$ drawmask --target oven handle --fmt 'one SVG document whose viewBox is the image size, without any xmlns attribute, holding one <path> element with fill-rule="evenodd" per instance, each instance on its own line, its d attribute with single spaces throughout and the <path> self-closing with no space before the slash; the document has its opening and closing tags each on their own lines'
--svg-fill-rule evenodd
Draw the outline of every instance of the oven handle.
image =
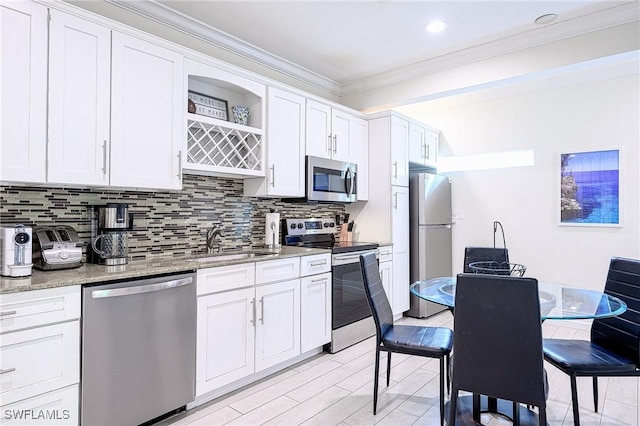
<svg viewBox="0 0 640 426">
<path fill-rule="evenodd" d="M 342 254 L 336 254 L 332 256 L 332 266 L 337 266 L 349 264 L 354 263 L 358 263 L 360 260 L 360 255 L 369 253 L 374 252 L 378 260 L 380 253 L 379 249 L 368 251 L 362 251 L 354 253 Z"/>
</svg>

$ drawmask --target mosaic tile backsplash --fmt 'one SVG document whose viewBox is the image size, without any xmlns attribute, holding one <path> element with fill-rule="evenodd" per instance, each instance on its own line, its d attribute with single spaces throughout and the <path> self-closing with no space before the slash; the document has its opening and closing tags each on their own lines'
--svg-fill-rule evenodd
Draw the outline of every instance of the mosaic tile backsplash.
<svg viewBox="0 0 640 426">
<path fill-rule="evenodd" d="M 295 202 L 284 199 L 265 199 L 243 196 L 243 180 L 190 175 L 184 175 L 182 191 L 137 191 L 121 190 L 9 186 L 2 186 L 0 190 L 0 225 L 5 226 L 21 223 L 30 226 L 46 226 L 54 224 L 70 225 L 76 230 L 84 244 L 83 253 L 90 242 L 90 223 L 88 206 L 117 202 L 129 204 L 129 212 L 134 213 L 134 229 L 129 235 L 129 253 L 132 259 L 146 259 L 150 256 L 161 255 L 178 257 L 205 253 L 206 231 L 216 224 L 223 228 L 225 236 L 221 238 L 222 250 L 239 249 L 262 246 L 264 242 L 265 216 L 271 209 L 280 213 L 281 219 L 292 217 L 333 217 L 344 212 L 344 204 Z"/>
</svg>

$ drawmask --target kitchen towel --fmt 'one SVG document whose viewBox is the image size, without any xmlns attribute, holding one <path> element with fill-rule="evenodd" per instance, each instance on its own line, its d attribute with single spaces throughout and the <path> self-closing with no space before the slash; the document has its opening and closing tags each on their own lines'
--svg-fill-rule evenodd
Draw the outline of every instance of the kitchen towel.
<svg viewBox="0 0 640 426">
<path fill-rule="evenodd" d="M 265 228 L 265 245 L 272 248 L 280 246 L 279 242 L 280 222 L 280 213 L 266 213 Z"/>
</svg>

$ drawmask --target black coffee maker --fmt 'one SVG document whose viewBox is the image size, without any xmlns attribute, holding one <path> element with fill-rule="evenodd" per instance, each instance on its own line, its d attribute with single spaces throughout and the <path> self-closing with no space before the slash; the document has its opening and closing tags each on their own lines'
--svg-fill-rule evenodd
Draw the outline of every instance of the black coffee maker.
<svg viewBox="0 0 640 426">
<path fill-rule="evenodd" d="M 89 207 L 91 219 L 91 243 L 87 250 L 87 262 L 106 265 L 122 265 L 128 263 L 128 232 L 133 229 L 133 214 L 128 211 L 128 204 L 112 203 Z"/>
</svg>

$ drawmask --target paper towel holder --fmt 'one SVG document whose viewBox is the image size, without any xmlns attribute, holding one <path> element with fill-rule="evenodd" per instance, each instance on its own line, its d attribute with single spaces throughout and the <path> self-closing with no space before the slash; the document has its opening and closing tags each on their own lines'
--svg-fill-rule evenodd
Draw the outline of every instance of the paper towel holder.
<svg viewBox="0 0 640 426">
<path fill-rule="evenodd" d="M 270 213 L 267 214 L 265 218 L 265 245 L 267 248 L 274 249 L 282 247 L 279 242 L 279 213 L 275 213 L 275 209 L 270 209 Z"/>
</svg>

